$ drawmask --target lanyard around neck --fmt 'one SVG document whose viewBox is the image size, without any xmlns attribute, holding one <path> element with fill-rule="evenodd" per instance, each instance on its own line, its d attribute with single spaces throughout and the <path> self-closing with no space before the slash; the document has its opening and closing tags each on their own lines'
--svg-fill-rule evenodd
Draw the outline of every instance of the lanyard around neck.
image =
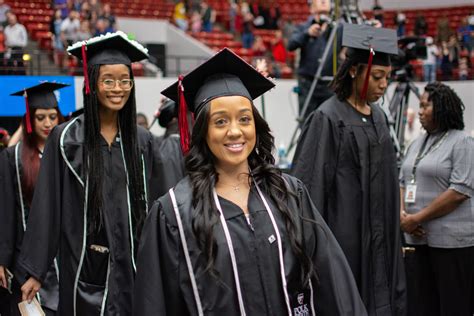
<svg viewBox="0 0 474 316">
<path fill-rule="evenodd" d="M 429 148 L 425 152 L 425 148 L 430 135 L 428 133 L 415 159 L 415 161 L 412 170 L 412 181 L 415 182 L 416 180 L 416 171 L 417 167 L 421 160 L 427 156 L 430 153 L 438 148 L 446 138 L 448 135 L 448 131 L 446 131 L 445 133 L 434 142 L 431 144 Z"/>
</svg>

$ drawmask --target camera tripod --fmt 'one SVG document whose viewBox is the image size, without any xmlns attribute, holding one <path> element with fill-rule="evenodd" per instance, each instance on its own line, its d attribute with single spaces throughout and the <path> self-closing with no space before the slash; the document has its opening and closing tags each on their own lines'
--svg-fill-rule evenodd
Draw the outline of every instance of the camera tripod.
<svg viewBox="0 0 474 316">
<path fill-rule="evenodd" d="M 400 163 L 403 157 L 404 149 L 404 135 L 407 121 L 406 116 L 409 102 L 410 92 L 413 92 L 418 99 L 420 99 L 419 90 L 407 76 L 403 75 L 398 79 L 396 80 L 397 84 L 389 104 L 388 107 L 383 107 L 388 119 L 391 137 L 397 153 L 397 157 Z M 405 70 L 398 71 L 405 75 Z"/>
<path fill-rule="evenodd" d="M 294 148 L 298 140 L 299 133 L 303 126 L 305 120 L 309 114 L 310 104 L 311 99 L 319 81 L 323 79 L 328 80 L 332 80 L 332 77 L 323 77 L 321 76 L 324 66 L 325 66 L 331 49 L 333 50 L 333 56 L 337 56 L 337 44 L 336 35 L 339 29 L 341 30 L 340 26 L 343 21 L 354 24 L 361 24 L 363 21 L 362 14 L 359 9 L 357 0 L 334 0 L 332 4 L 332 15 L 333 19 L 328 22 L 328 28 L 331 30 L 321 59 L 313 80 L 298 117 L 296 119 L 298 124 L 293 133 L 288 147 L 284 156 L 287 157 L 289 152 Z M 334 65 L 338 64 L 334 60 Z M 336 69 L 332 70 L 335 74 Z"/>
</svg>

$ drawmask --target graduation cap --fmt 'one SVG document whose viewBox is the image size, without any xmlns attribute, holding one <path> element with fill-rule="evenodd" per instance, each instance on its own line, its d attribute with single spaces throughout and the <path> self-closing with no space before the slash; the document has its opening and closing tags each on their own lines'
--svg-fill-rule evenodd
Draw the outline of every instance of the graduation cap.
<svg viewBox="0 0 474 316">
<path fill-rule="evenodd" d="M 173 119 L 178 117 L 178 113 L 177 109 L 176 102 L 172 100 L 168 100 L 159 108 L 157 116 L 160 127 L 166 128 L 168 125 Z"/>
<path fill-rule="evenodd" d="M 181 145 L 184 155 L 188 152 L 190 144 L 190 138 L 186 114 L 188 109 L 197 116 L 207 103 L 216 98 L 226 96 L 242 96 L 252 100 L 258 97 L 275 86 L 273 82 L 261 74 L 251 65 L 245 61 L 228 48 L 224 48 L 215 55 L 189 73 L 185 76 L 180 76 L 178 81 L 162 91 L 162 94 L 179 104 L 179 125 L 181 137 Z"/>
<path fill-rule="evenodd" d="M 128 39 L 127 35 L 123 31 L 119 31 L 112 33 L 107 33 L 106 35 L 102 35 L 83 41 L 78 42 L 67 48 L 68 53 L 75 56 L 83 62 L 83 67 L 85 84 L 86 94 L 90 94 L 89 79 L 87 73 L 87 65 L 101 65 L 120 64 L 131 65 L 132 62 L 136 62 L 148 58 L 148 50 L 139 43 L 133 40 Z"/>
<path fill-rule="evenodd" d="M 378 28 L 368 25 L 345 24 L 343 30 L 342 46 L 349 47 L 347 55 L 357 63 L 365 63 L 368 65 L 367 72 L 361 94 L 362 99 L 365 99 L 367 91 L 369 75 L 371 68 L 373 64 L 378 65 L 386 66 L 390 65 L 390 55 L 398 55 L 398 48 L 397 35 L 395 30 L 383 28 Z"/>
<path fill-rule="evenodd" d="M 54 82 L 43 82 L 39 84 L 13 93 L 9 95 L 14 96 L 22 96 L 25 98 L 26 114 L 26 124 L 27 132 L 29 135 L 32 131 L 30 113 L 30 108 L 41 109 L 48 109 L 57 107 L 58 105 L 56 97 L 54 93 L 55 90 L 63 88 L 69 86 L 69 84 L 58 83 Z"/>
</svg>

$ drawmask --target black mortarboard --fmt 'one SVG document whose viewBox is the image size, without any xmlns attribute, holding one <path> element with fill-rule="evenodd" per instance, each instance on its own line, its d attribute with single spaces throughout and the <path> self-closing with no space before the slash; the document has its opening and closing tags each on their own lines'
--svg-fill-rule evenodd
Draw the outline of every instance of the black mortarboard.
<svg viewBox="0 0 474 316">
<path fill-rule="evenodd" d="M 118 64 L 131 65 L 132 62 L 136 62 L 148 58 L 148 50 L 139 43 L 133 40 L 128 39 L 127 35 L 123 31 L 118 31 L 113 33 L 109 33 L 91 38 L 87 40 L 78 42 L 67 48 L 68 53 L 77 57 L 83 62 L 84 77 L 86 88 L 86 94 L 89 94 L 90 89 L 88 84 L 87 65 L 103 65 Z"/>
<path fill-rule="evenodd" d="M 157 116 L 158 118 L 159 125 L 164 128 L 166 128 L 173 119 L 178 117 L 178 111 L 177 109 L 176 102 L 171 100 L 167 100 L 160 108 Z"/>
<path fill-rule="evenodd" d="M 184 153 L 187 153 L 189 146 L 189 133 L 186 113 L 188 109 L 196 115 L 203 109 L 204 105 L 216 98 L 224 96 L 242 96 L 252 100 L 258 97 L 275 86 L 273 82 L 261 74 L 252 66 L 245 61 L 228 48 L 224 48 L 205 62 L 193 70 L 185 76 L 180 76 L 179 80 L 161 92 L 162 94 L 179 104 L 179 120 L 182 148 Z"/>
<path fill-rule="evenodd" d="M 395 30 L 383 28 L 378 28 L 368 25 L 345 24 L 343 30 L 343 35 L 342 46 L 349 47 L 348 56 L 354 58 L 358 62 L 367 64 L 370 56 L 371 48 L 375 53 L 373 56 L 372 64 L 381 65 L 390 65 L 390 55 L 398 55 L 398 50 L 397 35 Z"/>
<path fill-rule="evenodd" d="M 54 82 L 43 82 L 39 84 L 16 92 L 11 94 L 11 96 L 21 96 L 25 97 L 26 111 L 26 122 L 27 132 L 31 134 L 30 108 L 43 109 L 48 109 L 57 107 L 58 103 L 56 97 L 54 93 L 55 90 L 60 89 L 64 87 L 69 86 L 69 84 L 58 83 Z"/>
<path fill-rule="evenodd" d="M 397 35 L 395 30 L 383 28 L 378 28 L 368 25 L 344 24 L 343 33 L 342 46 L 347 47 L 348 48 L 347 57 L 352 59 L 356 63 L 363 63 L 368 65 L 365 81 L 361 93 L 361 98 L 365 99 L 367 91 L 370 70 L 372 65 L 390 66 L 390 55 L 398 55 L 398 50 Z"/>
<path fill-rule="evenodd" d="M 120 31 L 91 38 L 85 41 L 80 41 L 67 48 L 68 53 L 75 56 L 81 60 L 83 60 L 82 48 L 85 44 L 85 48 L 87 56 L 87 63 L 93 65 L 120 64 L 130 65 L 131 63 L 145 59 L 149 57 L 147 49 L 137 42 L 133 40 L 129 40 L 126 34 Z"/>
</svg>

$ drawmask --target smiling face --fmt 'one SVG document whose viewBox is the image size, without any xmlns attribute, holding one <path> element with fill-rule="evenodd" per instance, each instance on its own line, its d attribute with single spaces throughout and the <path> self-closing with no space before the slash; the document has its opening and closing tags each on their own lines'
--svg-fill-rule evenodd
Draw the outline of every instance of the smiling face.
<svg viewBox="0 0 474 316">
<path fill-rule="evenodd" d="M 209 113 L 208 130 L 206 138 L 208 147 L 215 157 L 217 169 L 237 169 L 241 172 L 248 172 L 248 163 L 247 159 L 256 145 L 256 132 L 252 105 L 249 99 L 241 96 L 227 96 L 217 98 L 211 101 Z"/>
<path fill-rule="evenodd" d="M 114 65 L 104 65 L 100 66 L 98 82 L 97 93 L 98 100 L 102 108 L 111 111 L 118 111 L 122 109 L 128 100 L 131 92 L 131 90 L 125 89 L 127 90 L 122 89 L 116 80 L 130 79 L 130 74 L 129 69 L 126 65 L 120 64 L 116 64 Z M 109 88 L 104 84 L 104 80 L 115 80 L 114 88 Z"/>
<path fill-rule="evenodd" d="M 53 109 L 36 109 L 33 121 L 34 131 L 37 136 L 43 143 L 47 138 L 51 131 L 59 122 L 58 113 L 56 109 L 52 108 Z"/>
<path fill-rule="evenodd" d="M 391 66 L 372 65 L 372 67 L 369 76 L 369 80 L 367 92 L 367 102 L 371 103 L 376 101 L 383 96 L 388 85 L 388 82 L 391 75 Z M 358 94 L 360 94 L 363 87 L 367 70 L 367 66 L 363 65 L 365 66 L 360 66 L 358 72 L 356 66 L 353 66 L 350 72 L 354 79 L 354 85 L 357 90 Z"/>
</svg>

